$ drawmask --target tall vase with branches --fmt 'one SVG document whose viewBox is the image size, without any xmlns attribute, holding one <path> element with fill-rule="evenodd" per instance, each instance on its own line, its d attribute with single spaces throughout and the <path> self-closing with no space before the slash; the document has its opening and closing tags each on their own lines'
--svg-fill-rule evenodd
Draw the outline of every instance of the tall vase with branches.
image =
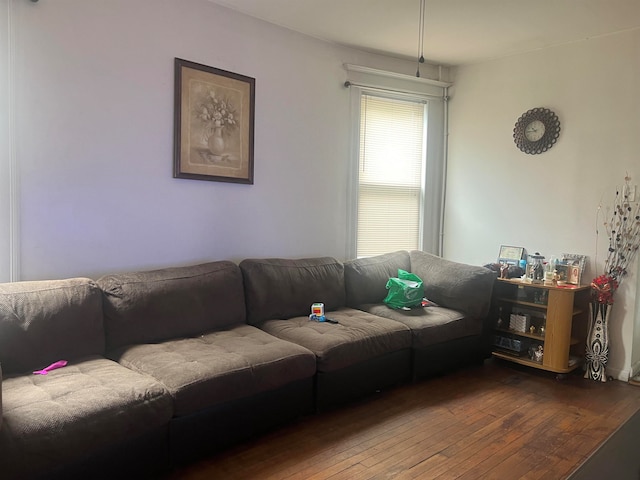
<svg viewBox="0 0 640 480">
<path fill-rule="evenodd" d="M 631 187 L 630 183 L 631 179 L 627 173 L 624 180 L 624 184 L 616 189 L 613 205 L 609 214 L 609 220 L 604 222 L 603 225 L 608 237 L 608 250 L 603 273 L 592 280 L 591 285 L 592 294 L 590 307 L 591 321 L 586 348 L 586 354 L 585 377 L 604 382 L 607 380 L 606 369 L 609 353 L 608 328 L 610 311 L 614 300 L 614 295 L 627 273 L 627 269 L 633 260 L 640 246 L 640 203 L 631 201 L 630 197 Z M 598 207 L 598 227 L 595 234 L 598 235 L 601 215 L 603 215 L 602 206 Z"/>
</svg>

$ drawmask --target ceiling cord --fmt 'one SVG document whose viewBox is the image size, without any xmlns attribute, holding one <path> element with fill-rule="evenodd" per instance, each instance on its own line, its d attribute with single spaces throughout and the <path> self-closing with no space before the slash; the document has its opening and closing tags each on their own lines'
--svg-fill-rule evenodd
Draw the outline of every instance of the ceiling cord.
<svg viewBox="0 0 640 480">
<path fill-rule="evenodd" d="M 420 14 L 419 23 L 418 46 L 418 63 L 417 68 L 416 77 L 420 77 L 420 64 L 425 62 L 424 55 L 424 43 L 425 13 L 425 0 L 420 0 Z"/>
</svg>

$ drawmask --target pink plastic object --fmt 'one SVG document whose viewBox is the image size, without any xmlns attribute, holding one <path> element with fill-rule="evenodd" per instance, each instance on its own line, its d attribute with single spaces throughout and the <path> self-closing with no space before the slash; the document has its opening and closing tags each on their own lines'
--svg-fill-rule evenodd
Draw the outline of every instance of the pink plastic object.
<svg viewBox="0 0 640 480">
<path fill-rule="evenodd" d="M 52 364 L 41 370 L 34 371 L 33 374 L 46 375 L 50 371 L 56 369 L 61 368 L 67 365 L 68 362 L 65 360 L 61 360 Z"/>
</svg>

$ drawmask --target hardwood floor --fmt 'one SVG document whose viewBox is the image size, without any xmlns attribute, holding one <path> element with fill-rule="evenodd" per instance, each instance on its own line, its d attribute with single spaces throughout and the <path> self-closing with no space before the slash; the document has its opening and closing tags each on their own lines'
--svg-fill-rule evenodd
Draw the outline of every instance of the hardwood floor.
<svg viewBox="0 0 640 480">
<path fill-rule="evenodd" d="M 441 377 L 404 385 L 332 411 L 310 416 L 172 473 L 170 479 L 314 480 L 417 479 L 501 479 L 565 479 L 612 433 L 640 408 L 640 387 L 617 381 L 599 383 L 583 379 L 579 373 L 559 382 L 552 374 L 489 359 L 484 366 L 473 367 Z"/>
</svg>

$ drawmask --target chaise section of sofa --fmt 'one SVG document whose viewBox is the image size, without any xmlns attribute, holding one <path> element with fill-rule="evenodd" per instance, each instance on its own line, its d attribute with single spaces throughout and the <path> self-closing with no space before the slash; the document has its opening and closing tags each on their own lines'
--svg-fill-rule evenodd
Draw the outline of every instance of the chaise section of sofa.
<svg viewBox="0 0 640 480">
<path fill-rule="evenodd" d="M 315 357 L 310 351 L 296 344 L 284 341 L 246 323 L 245 302 L 242 276 L 238 266 L 231 262 L 222 261 L 192 266 L 106 276 L 97 281 L 103 290 L 108 356 L 131 370 L 149 375 L 161 382 L 172 395 L 175 413 L 170 429 L 170 445 L 173 462 L 180 463 L 217 448 L 225 446 L 310 411 L 313 403 L 313 378 L 315 374 Z"/>
<path fill-rule="evenodd" d="M 101 292 L 93 281 L 79 278 L 66 280 L 23 282 L 0 285 L 0 355 L 4 376 L 2 383 L 2 425 L 0 429 L 0 470 L 3 478 L 103 478 L 134 473 L 166 470 L 168 426 L 173 410 L 170 396 L 163 386 L 150 377 L 136 373 L 104 357 L 104 339 Z M 32 371 L 42 369 L 59 360 L 67 360 L 68 364 L 45 375 L 34 375 Z"/>
<path fill-rule="evenodd" d="M 495 275 L 486 269 L 450 261 L 421 251 L 399 251 L 382 255 L 345 262 L 345 273 L 347 300 L 349 306 L 402 323 L 410 329 L 412 334 L 412 365 L 413 379 L 440 373 L 453 368 L 482 360 L 488 355 L 489 342 L 485 322 L 489 307 Z M 398 276 L 398 269 L 410 271 L 422 279 L 425 286 L 425 296 L 439 306 L 418 307 L 408 310 L 392 309 L 382 302 L 387 293 L 385 286 L 389 278 Z"/>
<path fill-rule="evenodd" d="M 314 353 L 317 361 L 316 395 L 317 407 L 321 409 L 401 382 L 408 378 L 410 362 L 410 333 L 407 327 L 399 323 L 345 306 L 344 266 L 332 257 L 302 259 L 245 259 L 240 264 L 244 279 L 248 322 L 277 337 L 301 345 Z M 326 316 L 339 323 L 317 322 L 309 319 L 310 307 L 315 302 L 324 302 Z"/>
</svg>

